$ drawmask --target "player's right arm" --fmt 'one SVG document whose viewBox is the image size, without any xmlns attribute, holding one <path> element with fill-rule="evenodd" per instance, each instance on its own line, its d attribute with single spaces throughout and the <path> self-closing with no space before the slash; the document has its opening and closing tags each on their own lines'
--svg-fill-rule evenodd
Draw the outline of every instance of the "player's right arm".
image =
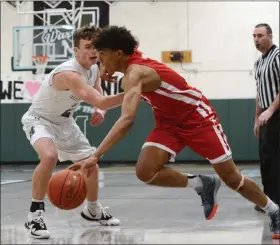
<svg viewBox="0 0 280 245">
<path fill-rule="evenodd" d="M 123 93 L 117 95 L 105 96 L 101 95 L 96 89 L 91 86 L 87 85 L 82 76 L 82 75 L 76 72 L 68 71 L 66 71 L 60 74 L 56 74 L 56 79 L 61 81 L 66 89 L 69 89 L 77 96 L 82 100 L 87 103 L 102 110 L 107 110 L 115 107 L 120 105 L 122 103 L 123 97 Z M 60 76 L 58 75 L 62 76 L 64 77 L 58 77 Z"/>
</svg>

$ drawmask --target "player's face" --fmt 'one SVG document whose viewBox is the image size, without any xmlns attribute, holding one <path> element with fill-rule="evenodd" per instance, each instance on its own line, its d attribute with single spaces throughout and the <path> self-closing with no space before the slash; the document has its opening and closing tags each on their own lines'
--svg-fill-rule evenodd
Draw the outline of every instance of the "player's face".
<svg viewBox="0 0 280 245">
<path fill-rule="evenodd" d="M 255 28 L 253 34 L 254 42 L 257 49 L 262 52 L 267 50 L 269 47 L 272 41 L 272 35 L 267 33 L 267 31 L 265 27 L 257 27 L 259 28 Z"/>
<path fill-rule="evenodd" d="M 101 50 L 97 53 L 99 54 L 99 59 L 105 67 L 107 72 L 110 74 L 112 74 L 118 71 L 122 72 L 123 71 L 122 69 L 124 62 L 124 56 L 122 52 L 123 51 L 115 51 L 107 49 L 103 49 L 105 50 Z"/>
<path fill-rule="evenodd" d="M 74 50 L 76 55 L 76 59 L 77 59 L 79 63 L 87 68 L 89 68 L 94 64 L 96 64 L 98 56 L 97 57 L 97 52 L 93 45 L 92 44 L 92 40 L 88 40 L 82 39 L 80 41 L 79 47 L 75 47 Z"/>
</svg>

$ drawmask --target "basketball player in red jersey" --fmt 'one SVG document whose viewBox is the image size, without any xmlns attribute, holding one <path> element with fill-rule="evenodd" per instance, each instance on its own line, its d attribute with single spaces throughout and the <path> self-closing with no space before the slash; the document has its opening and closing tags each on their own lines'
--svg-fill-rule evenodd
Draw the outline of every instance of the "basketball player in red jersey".
<svg viewBox="0 0 280 245">
<path fill-rule="evenodd" d="M 98 50 L 100 62 L 105 66 L 108 73 L 120 72 L 124 73 L 122 84 L 124 91 L 124 96 L 121 116 L 95 152 L 91 163 L 77 164 L 71 166 L 72 169 L 82 168 L 89 171 L 95 167 L 93 162 L 97 163 L 100 157 L 122 139 L 132 126 L 141 99 L 145 100 L 153 109 L 156 122 L 156 126 L 148 137 L 142 148 L 136 167 L 136 176 L 146 184 L 167 187 L 192 187 L 201 197 L 206 220 L 213 218 L 217 209 L 216 195 L 222 180 L 232 189 L 239 192 L 242 196 L 265 210 L 271 218 L 271 225 L 274 238 L 279 239 L 280 229 L 280 216 L 279 207 L 266 196 L 254 181 L 242 175 L 236 167 L 232 159 L 231 149 L 215 111 L 201 91 L 190 86 L 183 77 L 165 65 L 154 60 L 144 57 L 142 53 L 135 49 L 137 44 L 135 39 L 127 29 L 122 27 L 112 26 L 103 29 L 94 42 L 94 46 Z M 190 147 L 193 151 L 211 162 L 218 176 L 190 175 L 181 173 L 169 167 L 164 166 L 169 160 L 174 161 L 176 155 L 186 146 Z"/>
</svg>

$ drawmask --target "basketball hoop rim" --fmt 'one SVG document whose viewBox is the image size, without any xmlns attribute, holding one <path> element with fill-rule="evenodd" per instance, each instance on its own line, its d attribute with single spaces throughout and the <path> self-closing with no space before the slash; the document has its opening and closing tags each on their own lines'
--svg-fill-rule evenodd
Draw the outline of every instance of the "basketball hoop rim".
<svg viewBox="0 0 280 245">
<path fill-rule="evenodd" d="M 41 65 L 46 65 L 48 61 L 49 57 L 45 55 L 41 55 L 39 56 L 32 56 L 32 60 L 36 63 Z"/>
<path fill-rule="evenodd" d="M 45 55 L 41 55 L 39 56 L 32 56 L 32 59 L 39 59 L 40 58 L 44 60 L 47 60 L 49 57 Z"/>
</svg>

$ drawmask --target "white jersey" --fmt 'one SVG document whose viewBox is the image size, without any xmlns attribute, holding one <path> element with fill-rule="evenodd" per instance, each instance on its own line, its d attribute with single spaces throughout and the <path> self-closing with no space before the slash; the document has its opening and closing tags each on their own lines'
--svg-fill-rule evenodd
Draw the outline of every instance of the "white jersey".
<svg viewBox="0 0 280 245">
<path fill-rule="evenodd" d="M 83 75 L 87 84 L 93 86 L 97 78 L 98 66 L 94 65 L 88 70 L 82 67 L 74 58 L 63 63 L 58 66 L 46 77 L 42 83 L 40 88 L 34 97 L 31 105 L 29 109 L 29 113 L 34 114 L 47 120 L 55 124 L 60 124 L 65 122 L 72 117 L 75 111 L 77 106 L 82 102 L 71 90 L 67 90 L 63 91 L 57 90 L 52 86 L 52 81 L 54 74 L 64 71 L 72 71 L 77 72 Z"/>
</svg>

